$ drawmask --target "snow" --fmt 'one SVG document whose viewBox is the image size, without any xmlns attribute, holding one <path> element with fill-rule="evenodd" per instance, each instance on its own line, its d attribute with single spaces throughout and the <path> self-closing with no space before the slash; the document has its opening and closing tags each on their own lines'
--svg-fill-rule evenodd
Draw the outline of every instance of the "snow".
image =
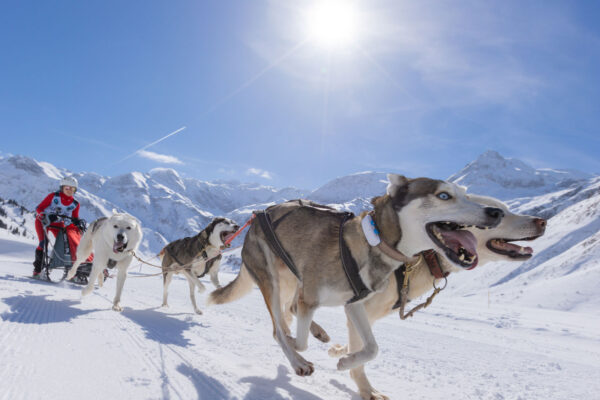
<svg viewBox="0 0 600 400">
<path fill-rule="evenodd" d="M 336 361 L 327 355 L 328 345 L 311 338 L 305 357 L 315 363 L 316 371 L 311 377 L 296 377 L 272 336 L 272 325 L 259 290 L 233 304 L 204 308 L 205 293 L 198 298 L 205 315 L 193 315 L 185 279 L 176 277 L 170 288 L 170 309 L 162 309 L 162 283 L 160 277 L 143 277 L 157 270 L 134 262 L 122 295 L 123 314 L 110 310 L 116 282 L 114 278 L 82 300 L 79 287 L 69 283 L 51 284 L 30 279 L 35 241 L 33 210 L 40 200 L 56 187 L 62 177 L 73 174 L 81 185 L 76 195 L 89 222 L 116 209 L 127 211 L 141 220 L 145 236 L 139 250 L 149 261 L 169 241 L 198 233 L 214 215 L 225 215 L 243 224 L 253 211 L 292 198 L 307 198 L 357 213 L 370 207 L 370 198 L 384 193 L 387 184 L 384 173 L 365 172 L 338 178 L 313 191 L 290 188 L 281 189 L 236 181 L 207 182 L 183 177 L 170 167 L 109 177 L 90 172 L 75 173 L 27 157 L 9 155 L 0 158 L 0 370 L 1 399 L 63 398 L 202 399 L 360 399 L 347 372 L 336 371 Z M 534 248 L 535 256 L 524 262 L 498 262 L 449 276 L 448 285 L 429 308 L 402 322 L 395 313 L 374 324 L 374 331 L 381 353 L 366 366 L 367 374 L 375 388 L 395 399 L 597 399 L 600 388 L 600 187 L 600 177 L 572 170 L 537 169 L 489 150 L 449 179 L 468 187 L 469 192 L 504 198 L 512 211 L 548 218 L 547 234 L 533 242 L 522 242 Z M 345 318 L 341 307 L 318 309 L 315 318 L 329 333 L 334 344 L 346 342 Z M 239 247 L 225 254 L 220 277 L 222 283 L 233 279 L 241 264 Z"/>
<path fill-rule="evenodd" d="M 67 283 L 52 284 L 29 279 L 34 245 L 0 238 L 0 338 L 2 358 L 0 377 L 3 399 L 93 399 L 116 398 L 145 399 L 292 399 L 296 400 L 331 399 L 359 399 L 348 373 L 335 370 L 336 361 L 327 355 L 328 345 L 311 338 L 305 357 L 315 363 L 316 371 L 311 377 L 296 377 L 272 335 L 272 326 L 260 292 L 256 288 L 244 299 L 228 305 L 203 307 L 204 315 L 193 315 L 189 301 L 187 281 L 175 277 L 170 289 L 170 309 L 160 309 L 162 290 L 160 277 L 140 277 L 157 271 L 134 263 L 121 299 L 125 309 L 121 314 L 110 309 L 116 281 L 112 279 L 88 297 L 80 299 L 80 286 Z M 442 292 L 430 307 L 409 320 L 401 321 L 395 313 L 376 323 L 373 329 L 380 348 L 379 356 L 367 365 L 367 373 L 374 386 L 392 398 L 431 399 L 463 398 L 480 399 L 592 399 L 600 389 L 600 315 L 575 310 L 568 312 L 503 303 L 501 297 L 463 296 Z M 330 334 L 334 343 L 344 343 L 346 339 L 344 314 L 341 307 L 318 309 L 315 318 Z M 230 273 L 221 273 L 221 280 L 227 282 L 235 276 Z"/>
</svg>

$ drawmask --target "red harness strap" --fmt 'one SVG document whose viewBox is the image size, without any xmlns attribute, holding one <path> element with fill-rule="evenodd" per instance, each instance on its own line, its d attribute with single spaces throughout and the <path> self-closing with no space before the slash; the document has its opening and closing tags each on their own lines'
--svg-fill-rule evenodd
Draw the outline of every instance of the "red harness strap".
<svg viewBox="0 0 600 400">
<path fill-rule="evenodd" d="M 236 232 L 229 238 L 225 241 L 224 245 L 227 246 L 238 236 L 242 233 L 242 231 L 250 225 L 255 217 L 257 216 L 253 213 L 250 219 Z"/>
</svg>

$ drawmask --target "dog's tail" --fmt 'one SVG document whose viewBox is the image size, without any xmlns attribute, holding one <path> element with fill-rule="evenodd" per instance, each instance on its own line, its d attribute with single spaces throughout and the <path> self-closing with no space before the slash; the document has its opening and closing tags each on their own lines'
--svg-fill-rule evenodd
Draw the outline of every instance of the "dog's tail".
<svg viewBox="0 0 600 400">
<path fill-rule="evenodd" d="M 242 263 L 239 273 L 236 278 L 227 285 L 212 292 L 210 294 L 207 300 L 207 305 L 228 303 L 237 300 L 246 295 L 251 291 L 254 285 L 254 282 L 244 263 Z"/>
</svg>

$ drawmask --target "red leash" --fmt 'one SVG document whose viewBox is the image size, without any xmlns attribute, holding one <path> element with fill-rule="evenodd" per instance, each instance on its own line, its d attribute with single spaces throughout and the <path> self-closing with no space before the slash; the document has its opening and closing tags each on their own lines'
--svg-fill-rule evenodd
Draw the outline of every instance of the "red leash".
<svg viewBox="0 0 600 400">
<path fill-rule="evenodd" d="M 235 233 L 228 239 L 226 240 L 224 244 L 225 246 L 229 246 L 232 241 L 238 236 L 242 233 L 242 231 L 250 225 L 255 217 L 257 216 L 253 213 L 250 219 L 246 222 L 244 226 L 243 226 Z"/>
</svg>

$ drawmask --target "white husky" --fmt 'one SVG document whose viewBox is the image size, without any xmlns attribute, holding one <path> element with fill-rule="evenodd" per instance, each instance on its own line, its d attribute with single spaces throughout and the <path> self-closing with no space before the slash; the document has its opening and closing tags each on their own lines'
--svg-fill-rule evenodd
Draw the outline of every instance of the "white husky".
<svg viewBox="0 0 600 400">
<path fill-rule="evenodd" d="M 80 264 L 86 260 L 93 251 L 94 257 L 88 284 L 82 291 L 82 295 L 88 295 L 93 291 L 96 278 L 98 278 L 99 286 L 103 284 L 103 271 L 106 266 L 112 268 L 116 266 L 118 270 L 116 294 L 113 301 L 113 310 L 122 311 L 120 304 L 121 295 L 128 268 L 132 260 L 132 250 L 136 250 L 142 238 L 142 233 L 140 222 L 134 217 L 125 213 L 118 213 L 113 209 L 113 216 L 100 218 L 92 223 L 82 237 L 77 250 L 77 260 L 67 275 L 67 279 L 71 279 L 75 274 Z"/>
</svg>

